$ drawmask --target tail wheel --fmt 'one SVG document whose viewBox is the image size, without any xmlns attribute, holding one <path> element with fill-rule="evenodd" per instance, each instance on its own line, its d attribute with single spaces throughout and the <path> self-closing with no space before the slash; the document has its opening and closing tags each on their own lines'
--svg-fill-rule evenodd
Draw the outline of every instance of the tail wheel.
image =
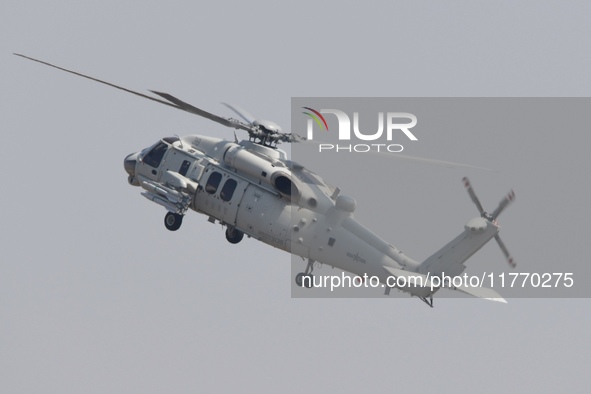
<svg viewBox="0 0 591 394">
<path fill-rule="evenodd" d="M 298 286 L 301 287 L 303 286 L 303 277 L 306 275 L 303 273 L 298 273 L 295 278 L 295 281 Z"/>
<path fill-rule="evenodd" d="M 300 287 L 310 288 L 313 287 L 313 275 L 309 274 L 306 274 L 302 272 L 303 273 L 298 273 L 295 278 L 295 280 L 296 284 Z"/>
</svg>

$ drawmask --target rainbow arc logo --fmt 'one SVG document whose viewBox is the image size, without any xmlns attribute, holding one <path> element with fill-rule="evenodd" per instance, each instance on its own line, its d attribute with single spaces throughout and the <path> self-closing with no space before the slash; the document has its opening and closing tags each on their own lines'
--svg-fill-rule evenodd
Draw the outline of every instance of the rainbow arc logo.
<svg viewBox="0 0 591 394">
<path fill-rule="evenodd" d="M 327 123 L 325 119 L 321 113 L 309 107 L 301 107 L 311 112 L 308 112 L 304 111 L 303 114 L 305 114 L 314 120 L 323 131 L 324 129 L 328 132 L 328 127 Z"/>
</svg>

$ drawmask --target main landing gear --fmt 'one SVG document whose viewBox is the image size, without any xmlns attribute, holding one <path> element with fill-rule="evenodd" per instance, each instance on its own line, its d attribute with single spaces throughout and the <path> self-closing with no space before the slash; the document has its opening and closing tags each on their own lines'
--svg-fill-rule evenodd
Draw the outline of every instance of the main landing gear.
<svg viewBox="0 0 591 394">
<path fill-rule="evenodd" d="M 298 286 L 301 287 L 311 288 L 313 285 L 313 274 L 312 276 L 314 261 L 310 259 L 308 259 L 308 263 L 306 267 L 305 272 L 301 273 L 298 273 L 295 278 L 295 281 Z"/>
<path fill-rule="evenodd" d="M 226 238 L 230 243 L 235 244 L 239 243 L 243 238 L 244 234 L 243 232 L 239 230 L 232 226 L 228 226 L 225 233 L 226 237 Z"/>
<path fill-rule="evenodd" d="M 171 231 L 175 231 L 179 229 L 181 226 L 183 218 L 183 215 L 178 214 L 170 212 L 168 212 L 165 217 L 164 219 L 164 223 L 166 228 Z"/>
</svg>

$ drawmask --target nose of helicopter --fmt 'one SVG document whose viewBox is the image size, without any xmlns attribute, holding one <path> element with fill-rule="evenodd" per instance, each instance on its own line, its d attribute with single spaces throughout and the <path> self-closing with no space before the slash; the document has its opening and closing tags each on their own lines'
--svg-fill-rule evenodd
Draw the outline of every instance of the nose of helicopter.
<svg viewBox="0 0 591 394">
<path fill-rule="evenodd" d="M 132 185 L 138 185 L 135 179 L 135 170 L 137 162 L 137 160 L 138 152 L 127 155 L 124 160 L 124 168 L 125 170 L 128 174 L 128 182 Z"/>
<path fill-rule="evenodd" d="M 133 176 L 135 175 L 135 168 L 137 161 L 137 153 L 134 153 L 127 155 L 124 160 L 124 168 L 128 175 Z"/>
</svg>

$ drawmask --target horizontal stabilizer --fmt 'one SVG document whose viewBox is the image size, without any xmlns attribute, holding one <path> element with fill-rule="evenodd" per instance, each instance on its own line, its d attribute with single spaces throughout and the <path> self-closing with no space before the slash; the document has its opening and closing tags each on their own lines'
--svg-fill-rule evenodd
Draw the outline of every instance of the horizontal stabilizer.
<svg viewBox="0 0 591 394">
<path fill-rule="evenodd" d="M 458 286 L 454 289 L 474 297 L 486 299 L 491 301 L 495 301 L 504 303 L 508 303 L 501 295 L 494 290 L 489 288 L 483 287 Z"/>
<path fill-rule="evenodd" d="M 415 272 L 403 270 L 387 266 L 382 266 L 388 273 L 397 278 L 403 278 L 406 285 L 406 290 L 415 295 L 425 297 L 432 293 L 431 289 L 436 291 L 440 288 L 438 280 L 434 285 L 431 276 L 426 275 Z M 458 286 L 450 289 L 456 290 L 474 297 L 505 303 L 508 303 L 501 295 L 494 290 L 489 288 L 483 287 Z"/>
<path fill-rule="evenodd" d="M 397 287 L 414 295 L 422 298 L 429 297 L 433 294 L 433 289 L 437 289 L 436 287 L 432 287 L 431 278 L 428 276 L 415 272 L 403 270 L 387 266 L 382 266 L 388 273 L 396 278 Z"/>
<path fill-rule="evenodd" d="M 432 288 L 431 279 L 429 276 L 425 275 L 415 272 L 407 271 L 387 266 L 383 266 L 384 269 L 393 276 L 397 278 L 404 278 L 408 284 L 419 287 L 423 287 Z"/>
</svg>

